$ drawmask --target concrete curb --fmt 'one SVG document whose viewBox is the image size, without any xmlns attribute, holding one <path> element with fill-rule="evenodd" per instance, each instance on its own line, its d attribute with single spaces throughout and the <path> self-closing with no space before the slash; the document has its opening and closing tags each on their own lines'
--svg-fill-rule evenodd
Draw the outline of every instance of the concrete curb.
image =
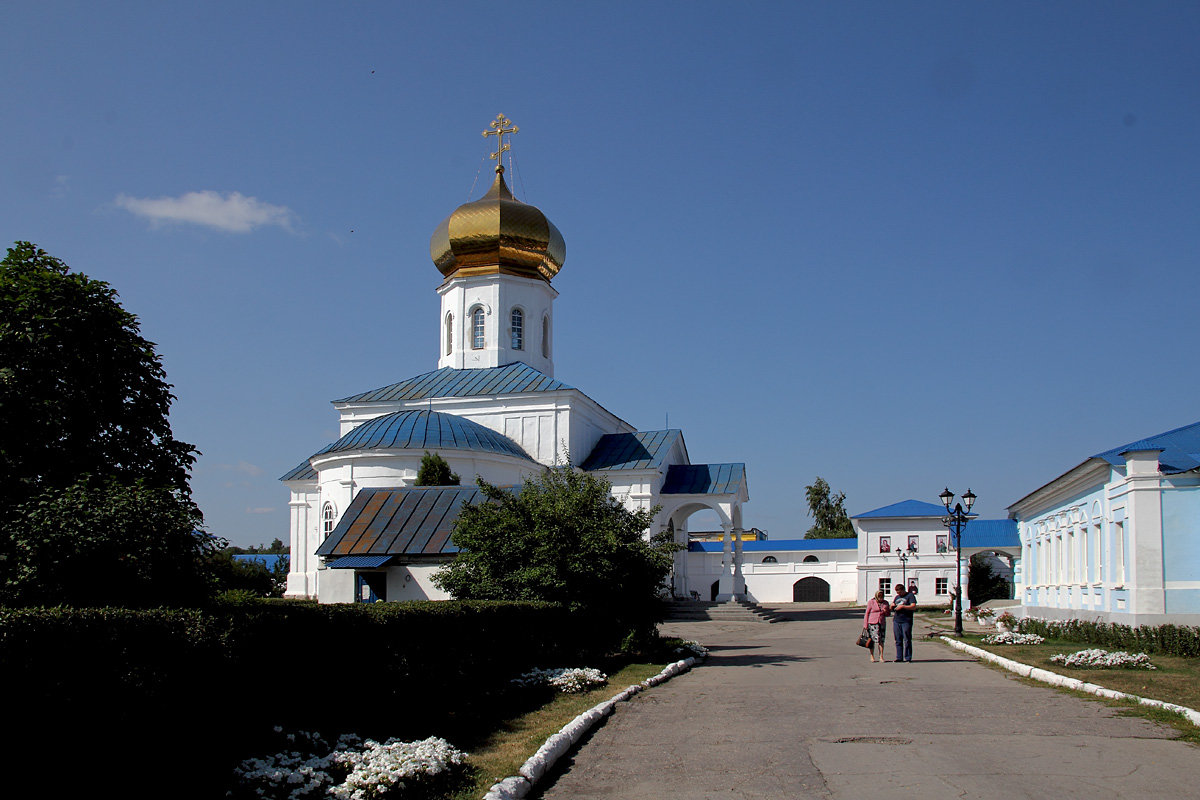
<svg viewBox="0 0 1200 800">
<path fill-rule="evenodd" d="M 613 697 L 600 703 L 571 720 L 557 733 L 551 735 L 535 753 L 520 767 L 518 775 L 506 778 L 491 787 L 482 800 L 520 800 L 528 795 L 534 786 L 594 727 L 603 719 L 614 711 L 618 702 L 625 702 L 642 690 L 659 684 L 690 669 L 697 661 L 697 657 L 690 657 L 670 664 L 659 673 L 638 684 L 631 685 Z"/>
<path fill-rule="evenodd" d="M 1019 675 L 1060 687 L 1086 692 L 1100 697 L 1131 700 L 1146 706 L 1162 708 L 1180 714 L 1194 725 L 1200 727 L 1200 711 L 1175 704 L 1109 689 L 1093 684 L 1038 668 L 999 656 L 989 651 L 943 636 L 941 639 L 952 647 L 980 659 L 993 663 Z"/>
</svg>

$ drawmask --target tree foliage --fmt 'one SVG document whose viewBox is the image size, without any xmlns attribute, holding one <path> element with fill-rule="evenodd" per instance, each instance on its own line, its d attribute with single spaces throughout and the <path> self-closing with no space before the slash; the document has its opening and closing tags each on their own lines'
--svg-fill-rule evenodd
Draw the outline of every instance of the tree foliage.
<svg viewBox="0 0 1200 800">
<path fill-rule="evenodd" d="M 611 496 L 609 482 L 566 465 L 547 468 L 526 480 L 518 491 L 508 491 L 478 479 L 485 502 L 463 506 L 450 539 L 460 549 L 455 558 L 434 577 L 435 583 L 457 599 L 536 600 L 562 603 L 573 611 L 601 612 L 624 633 L 647 634 L 661 617 L 661 589 L 670 570 L 677 545 L 666 536 L 644 537 L 644 531 L 651 525 L 656 510 L 630 510 Z"/>
<path fill-rule="evenodd" d="M 991 599 L 1007 599 L 1011 597 L 1011 587 L 1008 581 L 996 572 L 993 565 L 981 554 L 977 554 L 968 561 L 967 582 L 967 590 L 968 600 L 972 606 L 977 606 Z"/>
<path fill-rule="evenodd" d="M 28 242 L 17 242 L 0 263 L 0 420 L 0 601 L 7 604 L 152 605 L 197 603 L 213 587 L 206 559 L 224 544 L 201 531 L 202 515 L 190 497 L 189 471 L 198 453 L 193 446 L 174 439 L 167 416 L 173 397 L 154 344 L 142 338 L 137 317 L 122 308 L 112 287 L 78 272 Z"/>
<path fill-rule="evenodd" d="M 833 494 L 830 485 L 818 475 L 814 483 L 805 487 L 806 497 L 814 525 L 808 529 L 804 538 L 810 539 L 823 538 L 849 538 L 856 537 L 853 526 L 844 508 L 845 492 Z"/>
<path fill-rule="evenodd" d="M 6 605 L 45 605 L 150 607 L 164 605 L 192 605 L 203 601 L 214 588 L 205 562 L 225 543 L 199 530 L 200 514 L 193 503 L 182 501 L 174 490 L 112 481 L 98 485 L 83 481 L 66 488 L 44 493 L 16 507 L 3 532 L 6 540 L 0 598 Z"/>
<path fill-rule="evenodd" d="M 188 495 L 188 472 L 196 457 L 196 448 L 173 437 L 167 416 L 174 397 L 154 345 L 141 336 L 138 318 L 121 307 L 115 290 L 105 283 L 71 271 L 66 264 L 27 242 L 17 242 L 0 263 L 0 418 L 6 422 L 0 428 L 0 503 L 22 501 L 43 490 L 71 486 L 84 474 L 117 479 L 129 485 L 139 480 Z"/>
<path fill-rule="evenodd" d="M 415 485 L 422 486 L 442 486 L 459 485 L 461 481 L 460 476 L 452 471 L 449 465 L 440 454 L 424 451 Z"/>
</svg>

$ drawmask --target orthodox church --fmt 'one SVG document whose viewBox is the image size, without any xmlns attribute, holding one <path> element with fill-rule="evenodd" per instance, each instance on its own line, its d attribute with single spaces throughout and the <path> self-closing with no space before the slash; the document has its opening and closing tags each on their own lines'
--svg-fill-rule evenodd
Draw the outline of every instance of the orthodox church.
<svg viewBox="0 0 1200 800">
<path fill-rule="evenodd" d="M 716 511 L 724 531 L 720 573 L 689 578 L 686 549 L 677 554 L 669 589 L 678 596 L 700 593 L 726 599 L 745 593 L 741 569 L 742 506 L 749 498 L 744 463 L 692 464 L 681 430 L 639 431 L 588 395 L 555 377 L 553 303 L 558 294 L 552 283 L 565 262 L 564 237 L 540 209 L 515 199 L 504 179 L 505 136 L 518 130 L 501 114 L 483 135 L 497 137 L 495 179 L 484 197 L 456 208 L 432 233 L 430 255 L 441 276 L 437 369 L 382 387 L 332 401 L 340 422 L 340 436 L 280 478 L 290 492 L 290 568 L 285 596 L 331 602 L 364 602 L 446 598 L 430 578 L 456 551 L 449 535 L 462 504 L 481 500 L 474 476 L 500 486 L 517 486 L 529 475 L 570 456 L 576 467 L 610 480 L 613 495 L 631 509 L 662 506 L 650 531 L 669 530 L 680 544 L 688 545 L 687 518 L 704 508 Z M 420 487 L 414 486 L 424 453 L 440 454 L 463 479 L 464 486 Z"/>
</svg>

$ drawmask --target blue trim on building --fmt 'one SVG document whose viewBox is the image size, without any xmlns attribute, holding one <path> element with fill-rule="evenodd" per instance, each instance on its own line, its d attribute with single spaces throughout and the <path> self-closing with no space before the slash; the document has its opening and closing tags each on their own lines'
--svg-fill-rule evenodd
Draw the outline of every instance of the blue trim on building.
<svg viewBox="0 0 1200 800">
<path fill-rule="evenodd" d="M 816 552 L 841 550 L 848 551 L 857 550 L 858 539 L 850 537 L 837 539 L 803 539 L 748 541 L 742 543 L 743 552 L 796 552 L 809 551 Z M 723 542 L 689 542 L 688 548 L 689 552 L 714 552 L 718 553 L 723 551 Z"/>
<path fill-rule="evenodd" d="M 1120 446 L 1097 454 L 1093 458 L 1103 459 L 1115 466 L 1125 466 L 1124 454 L 1132 451 L 1147 450 L 1160 450 L 1159 462 L 1161 474 L 1176 474 L 1200 468 L 1200 422 L 1192 424 Z"/>
<path fill-rule="evenodd" d="M 384 566 L 392 560 L 393 556 L 389 555 L 354 555 L 350 556 L 343 556 L 327 564 L 327 567 L 334 569 L 375 568 Z"/>
<path fill-rule="evenodd" d="M 256 562 L 262 564 L 266 569 L 272 570 L 280 559 L 288 563 L 291 560 L 289 554 L 256 554 L 253 553 L 249 554 L 235 554 L 231 557 L 236 561 L 245 562 Z"/>
<path fill-rule="evenodd" d="M 912 517 L 944 517 L 947 513 L 944 506 L 934 504 L 913 499 L 910 499 L 852 516 L 851 518 L 886 518 L 895 517 L 899 518 Z"/>
<path fill-rule="evenodd" d="M 1020 548 L 1020 543 L 1017 521 L 1010 519 L 997 520 L 979 519 L 972 519 L 962 530 L 962 548 Z M 950 543 L 953 544 L 953 536 Z"/>
</svg>

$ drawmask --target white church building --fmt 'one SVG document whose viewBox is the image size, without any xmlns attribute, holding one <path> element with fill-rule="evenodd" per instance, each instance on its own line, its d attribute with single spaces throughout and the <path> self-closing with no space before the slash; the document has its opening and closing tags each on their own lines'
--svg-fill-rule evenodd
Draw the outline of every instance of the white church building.
<svg viewBox="0 0 1200 800">
<path fill-rule="evenodd" d="M 448 536 L 461 504 L 479 499 L 475 475 L 497 486 L 518 486 L 526 476 L 563 460 L 563 445 L 577 467 L 609 479 L 613 494 L 631 508 L 662 507 L 653 524 L 686 546 L 688 517 L 701 510 L 716 512 L 725 537 L 722 567 L 693 580 L 686 548 L 676 555 L 671 588 L 680 597 L 697 590 L 707 597 L 715 580 L 721 600 L 744 593 L 744 581 L 736 562 L 743 504 L 750 500 L 744 463 L 692 464 L 681 430 L 639 431 L 579 389 L 555 378 L 553 280 L 565 262 L 565 239 L 539 208 L 515 200 L 504 179 L 503 136 L 514 131 L 502 116 L 491 125 L 500 142 L 494 183 L 482 198 L 459 207 L 436 228 L 431 238 L 431 257 L 440 274 L 436 369 L 392 384 L 332 401 L 339 418 L 340 436 L 280 478 L 290 491 L 290 567 L 285 596 L 335 602 L 445 598 L 430 577 L 456 551 Z M 466 486 L 421 488 L 413 486 L 426 451 L 442 455 Z"/>
</svg>

